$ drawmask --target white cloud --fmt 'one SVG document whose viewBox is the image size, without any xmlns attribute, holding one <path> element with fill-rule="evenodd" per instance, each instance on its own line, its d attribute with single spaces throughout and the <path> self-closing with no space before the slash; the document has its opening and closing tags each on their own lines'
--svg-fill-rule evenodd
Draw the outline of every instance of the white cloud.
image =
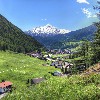
<svg viewBox="0 0 100 100">
<path fill-rule="evenodd" d="M 48 19 L 44 18 L 46 19 L 41 19 L 42 21 L 46 21 Z"/>
<path fill-rule="evenodd" d="M 87 0 L 77 0 L 78 3 L 83 3 L 90 4 Z"/>
<path fill-rule="evenodd" d="M 98 16 L 90 11 L 88 10 L 90 9 L 82 8 L 82 11 L 87 17 L 88 18 L 94 17 L 93 18 Z"/>
</svg>

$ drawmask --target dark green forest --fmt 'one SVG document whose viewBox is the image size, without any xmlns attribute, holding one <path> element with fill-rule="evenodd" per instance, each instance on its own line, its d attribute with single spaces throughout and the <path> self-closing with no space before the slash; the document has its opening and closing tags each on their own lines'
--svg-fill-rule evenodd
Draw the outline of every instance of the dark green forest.
<svg viewBox="0 0 100 100">
<path fill-rule="evenodd" d="M 97 63 L 100 62 L 100 22 L 96 22 L 98 23 L 95 23 L 95 25 L 97 28 L 97 30 L 94 35 L 93 41 L 84 40 L 80 46 L 80 48 L 75 52 L 71 55 L 71 57 L 72 59 L 80 57 L 82 59 L 79 59 L 84 61 L 87 68 L 92 65 Z M 76 67 L 78 63 L 79 65 L 79 62 L 77 62 Z"/>
<path fill-rule="evenodd" d="M 5 50 L 3 51 L 8 50 L 10 50 L 15 52 L 19 52 L 20 54 L 20 52 L 25 53 L 30 52 L 34 50 L 40 50 L 44 47 L 42 45 L 33 38 L 32 37 L 25 34 L 24 33 L 23 31 L 14 25 L 10 22 L 4 17 L 1 15 L 0 16 L 0 50 Z"/>
<path fill-rule="evenodd" d="M 81 62 L 85 64 L 87 68 L 94 64 L 98 63 L 99 61 L 100 63 L 100 21 L 97 22 L 94 23 L 94 24 L 96 27 L 97 31 L 93 33 L 95 34 L 94 35 L 92 41 L 88 41 L 88 39 L 84 39 L 81 45 L 80 44 L 80 48 L 76 51 L 78 52 L 74 52 L 73 55 L 70 55 L 71 58 L 74 59 L 79 57 L 80 59 L 78 62 L 77 60 L 77 64 L 75 60 L 75 64 L 76 66 Z M 98 0 L 97 4 L 98 2 L 98 5 L 94 6 L 94 10 L 96 10 L 100 12 L 100 8 L 99 10 L 100 6 L 100 2 Z M 100 19 L 100 14 L 97 13 L 98 18 Z"/>
</svg>

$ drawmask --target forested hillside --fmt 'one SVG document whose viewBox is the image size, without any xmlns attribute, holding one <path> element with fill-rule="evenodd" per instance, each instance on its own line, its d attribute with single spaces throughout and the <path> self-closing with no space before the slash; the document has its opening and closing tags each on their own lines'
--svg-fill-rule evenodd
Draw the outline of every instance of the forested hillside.
<svg viewBox="0 0 100 100">
<path fill-rule="evenodd" d="M 24 33 L 23 31 L 14 25 L 10 22 L 4 17 L 1 15 L 0 16 L 0 50 L 9 50 L 17 52 L 24 52 L 22 53 L 30 52 L 34 50 L 42 49 L 42 45 L 33 38 L 25 34 Z"/>
<path fill-rule="evenodd" d="M 94 64 L 100 62 L 100 21 L 93 24 L 96 26 L 97 30 L 94 34 L 93 41 L 91 41 L 91 42 L 86 40 L 82 43 L 81 48 L 82 49 L 78 50 L 79 51 L 75 54 L 73 54 L 77 56 L 75 57 L 84 57 L 81 59 L 84 59 L 87 67 L 89 67 L 89 66 Z M 99 7 L 100 9 L 100 2 L 98 1 L 97 3 L 98 5 L 94 7 L 95 10 L 100 11 Z M 100 19 L 100 15 L 97 13 L 99 19 Z"/>
</svg>

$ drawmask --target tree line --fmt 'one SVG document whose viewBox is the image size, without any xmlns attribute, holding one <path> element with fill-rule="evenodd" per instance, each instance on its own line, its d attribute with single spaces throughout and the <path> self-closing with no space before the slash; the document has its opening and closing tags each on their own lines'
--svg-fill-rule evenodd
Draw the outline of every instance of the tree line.
<svg viewBox="0 0 100 100">
<path fill-rule="evenodd" d="M 86 65 L 86 67 L 88 67 L 99 62 L 100 62 L 100 21 L 93 24 L 97 27 L 97 31 L 94 33 L 94 37 L 92 41 L 84 40 L 80 47 L 80 48 L 77 53 L 74 54 L 70 57 L 72 58 L 81 57 L 82 60 L 84 60 L 84 62 Z M 100 2 L 98 1 L 97 3 L 99 4 L 93 8 L 98 11 L 99 11 L 99 13 L 97 13 L 98 18 L 100 18 L 100 13 L 99 15 L 100 12 Z"/>
</svg>

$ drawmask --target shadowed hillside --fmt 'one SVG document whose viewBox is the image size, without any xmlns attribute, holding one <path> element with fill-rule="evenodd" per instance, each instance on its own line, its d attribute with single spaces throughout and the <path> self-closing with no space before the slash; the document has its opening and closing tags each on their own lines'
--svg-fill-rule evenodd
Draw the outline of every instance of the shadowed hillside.
<svg viewBox="0 0 100 100">
<path fill-rule="evenodd" d="M 24 33 L 23 31 L 14 25 L 10 22 L 4 17 L 1 15 L 0 16 L 0 50 L 9 50 L 17 52 L 22 52 L 24 53 L 34 51 L 32 50 L 37 50 L 42 48 L 42 45 L 33 38 L 25 34 Z"/>
</svg>

